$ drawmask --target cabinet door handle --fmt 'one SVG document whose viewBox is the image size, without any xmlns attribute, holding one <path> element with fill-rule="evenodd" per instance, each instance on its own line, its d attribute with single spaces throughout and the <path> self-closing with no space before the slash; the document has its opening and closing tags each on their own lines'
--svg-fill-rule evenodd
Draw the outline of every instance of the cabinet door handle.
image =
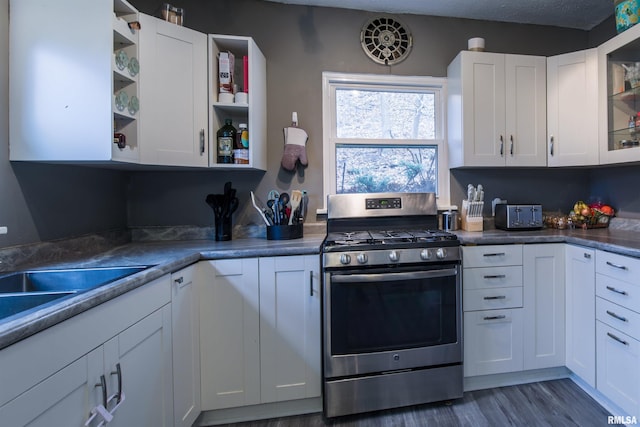
<svg viewBox="0 0 640 427">
<path fill-rule="evenodd" d="M 504 319 L 507 317 L 504 315 L 499 315 L 495 316 L 486 316 L 482 319 L 487 320 L 497 320 Z"/>
<path fill-rule="evenodd" d="M 612 312 L 608 310 L 606 310 L 606 313 L 612 317 L 614 317 L 614 318 L 624 322 L 627 322 L 627 320 L 626 318 L 616 314 L 617 313 Z"/>
<path fill-rule="evenodd" d="M 501 253 L 487 253 L 482 255 L 485 257 L 492 257 L 499 256 L 503 256 L 506 254 L 503 252 Z"/>
<path fill-rule="evenodd" d="M 313 296 L 313 271 L 310 271 L 309 274 L 309 295 L 312 296 Z"/>
<path fill-rule="evenodd" d="M 503 135 L 500 135 L 500 156 L 503 157 L 504 155 L 504 140 Z"/>
<path fill-rule="evenodd" d="M 499 300 L 506 299 L 506 296 L 502 295 L 498 296 L 486 296 L 482 299 L 487 300 Z"/>
<path fill-rule="evenodd" d="M 485 274 L 484 279 L 497 279 L 506 278 L 506 275 L 502 274 L 503 275 L 486 275 Z"/>
<path fill-rule="evenodd" d="M 553 156 L 554 156 L 554 137 L 552 134 L 550 137 L 550 155 Z"/>
<path fill-rule="evenodd" d="M 606 286 L 606 289 L 619 294 L 622 295 L 626 296 L 627 294 L 627 292 L 626 291 L 622 291 L 615 288 L 611 286 Z"/>
<path fill-rule="evenodd" d="M 184 279 L 183 276 L 181 276 L 175 279 L 174 280 L 175 283 L 180 286 L 181 285 L 184 283 Z"/>
<path fill-rule="evenodd" d="M 104 408 L 106 408 L 108 403 L 107 392 L 107 387 L 105 375 L 104 374 L 100 376 L 100 383 L 96 384 L 95 383 L 95 387 L 101 387 L 102 389 L 101 393 L 102 395 L 102 404 Z"/>
<path fill-rule="evenodd" d="M 201 156 L 204 155 L 205 151 L 205 130 L 204 128 L 200 130 L 200 154 Z"/>
<path fill-rule="evenodd" d="M 584 258 L 589 259 L 591 259 L 591 254 L 587 253 L 585 253 L 583 254 Z"/>
<path fill-rule="evenodd" d="M 116 363 L 116 371 L 112 371 L 110 375 L 117 375 L 118 385 L 117 399 L 117 403 L 120 403 L 122 399 L 122 372 L 120 363 Z"/>
<path fill-rule="evenodd" d="M 514 154 L 514 142 L 513 135 L 510 135 L 510 155 L 513 156 Z"/>
<path fill-rule="evenodd" d="M 606 264 L 614 268 L 620 269 L 623 270 L 627 270 L 627 267 L 623 265 L 613 263 L 609 261 L 606 261 Z"/>
<path fill-rule="evenodd" d="M 620 343 L 626 346 L 630 345 L 625 341 L 621 339 L 615 335 L 608 332 L 607 331 L 607 335 L 611 338 Z"/>
</svg>

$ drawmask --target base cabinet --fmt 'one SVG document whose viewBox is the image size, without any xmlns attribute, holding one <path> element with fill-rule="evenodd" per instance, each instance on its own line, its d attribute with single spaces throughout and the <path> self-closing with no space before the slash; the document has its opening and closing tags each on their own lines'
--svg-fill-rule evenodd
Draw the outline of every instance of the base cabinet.
<svg viewBox="0 0 640 427">
<path fill-rule="evenodd" d="M 206 411 L 293 400 L 320 396 L 320 340 L 319 259 L 317 255 L 264 258 L 230 259 L 201 262 L 199 275 L 202 279 L 200 294 L 200 329 L 202 376 L 202 410 Z"/>
<path fill-rule="evenodd" d="M 169 426 L 173 424 L 173 393 L 171 369 L 171 313 L 167 276 L 72 318 L 0 351 L 0 366 L 30 366 L 30 369 L 1 369 L 0 383 L 14 386 L 0 388 L 0 419 L 3 426 L 97 426 L 106 421 L 112 426 Z"/>
<path fill-rule="evenodd" d="M 566 245 L 565 249 L 566 309 L 566 329 L 565 361 L 567 367 L 592 387 L 596 388 L 596 360 L 595 285 L 595 250 L 571 245 Z"/>
</svg>

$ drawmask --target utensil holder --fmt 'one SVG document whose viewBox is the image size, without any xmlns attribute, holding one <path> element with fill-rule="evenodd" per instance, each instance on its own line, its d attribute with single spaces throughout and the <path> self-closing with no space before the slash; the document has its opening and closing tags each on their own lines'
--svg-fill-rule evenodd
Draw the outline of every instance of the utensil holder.
<svg viewBox="0 0 640 427">
<path fill-rule="evenodd" d="M 267 226 L 266 236 L 268 240 L 288 240 L 302 238 L 303 236 L 303 224 L 296 224 L 294 225 L 279 225 Z"/>
<path fill-rule="evenodd" d="M 215 217 L 215 241 L 227 241 L 232 240 L 232 222 L 231 217 L 225 218 L 221 218 Z"/>
</svg>

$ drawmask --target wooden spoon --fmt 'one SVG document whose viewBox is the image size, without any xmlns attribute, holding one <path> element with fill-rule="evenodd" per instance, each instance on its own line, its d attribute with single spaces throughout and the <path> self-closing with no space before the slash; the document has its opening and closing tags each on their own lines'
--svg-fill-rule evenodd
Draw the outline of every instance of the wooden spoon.
<svg viewBox="0 0 640 427">
<path fill-rule="evenodd" d="M 295 213 L 300 205 L 302 198 L 302 192 L 299 190 L 293 190 L 291 193 L 289 202 L 291 206 L 291 214 L 289 220 L 289 225 L 293 225 L 293 220 L 296 215 Z"/>
</svg>

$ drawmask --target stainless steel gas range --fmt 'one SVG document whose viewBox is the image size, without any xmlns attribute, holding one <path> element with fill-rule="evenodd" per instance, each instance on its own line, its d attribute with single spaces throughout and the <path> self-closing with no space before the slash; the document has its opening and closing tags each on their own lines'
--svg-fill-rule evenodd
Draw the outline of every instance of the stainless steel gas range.
<svg viewBox="0 0 640 427">
<path fill-rule="evenodd" d="M 330 417 L 457 398 L 463 395 L 460 243 L 455 235 L 437 230 L 437 211 L 435 195 L 431 193 L 337 194 L 328 198 L 327 237 L 323 245 L 323 337 L 324 415 Z"/>
</svg>

